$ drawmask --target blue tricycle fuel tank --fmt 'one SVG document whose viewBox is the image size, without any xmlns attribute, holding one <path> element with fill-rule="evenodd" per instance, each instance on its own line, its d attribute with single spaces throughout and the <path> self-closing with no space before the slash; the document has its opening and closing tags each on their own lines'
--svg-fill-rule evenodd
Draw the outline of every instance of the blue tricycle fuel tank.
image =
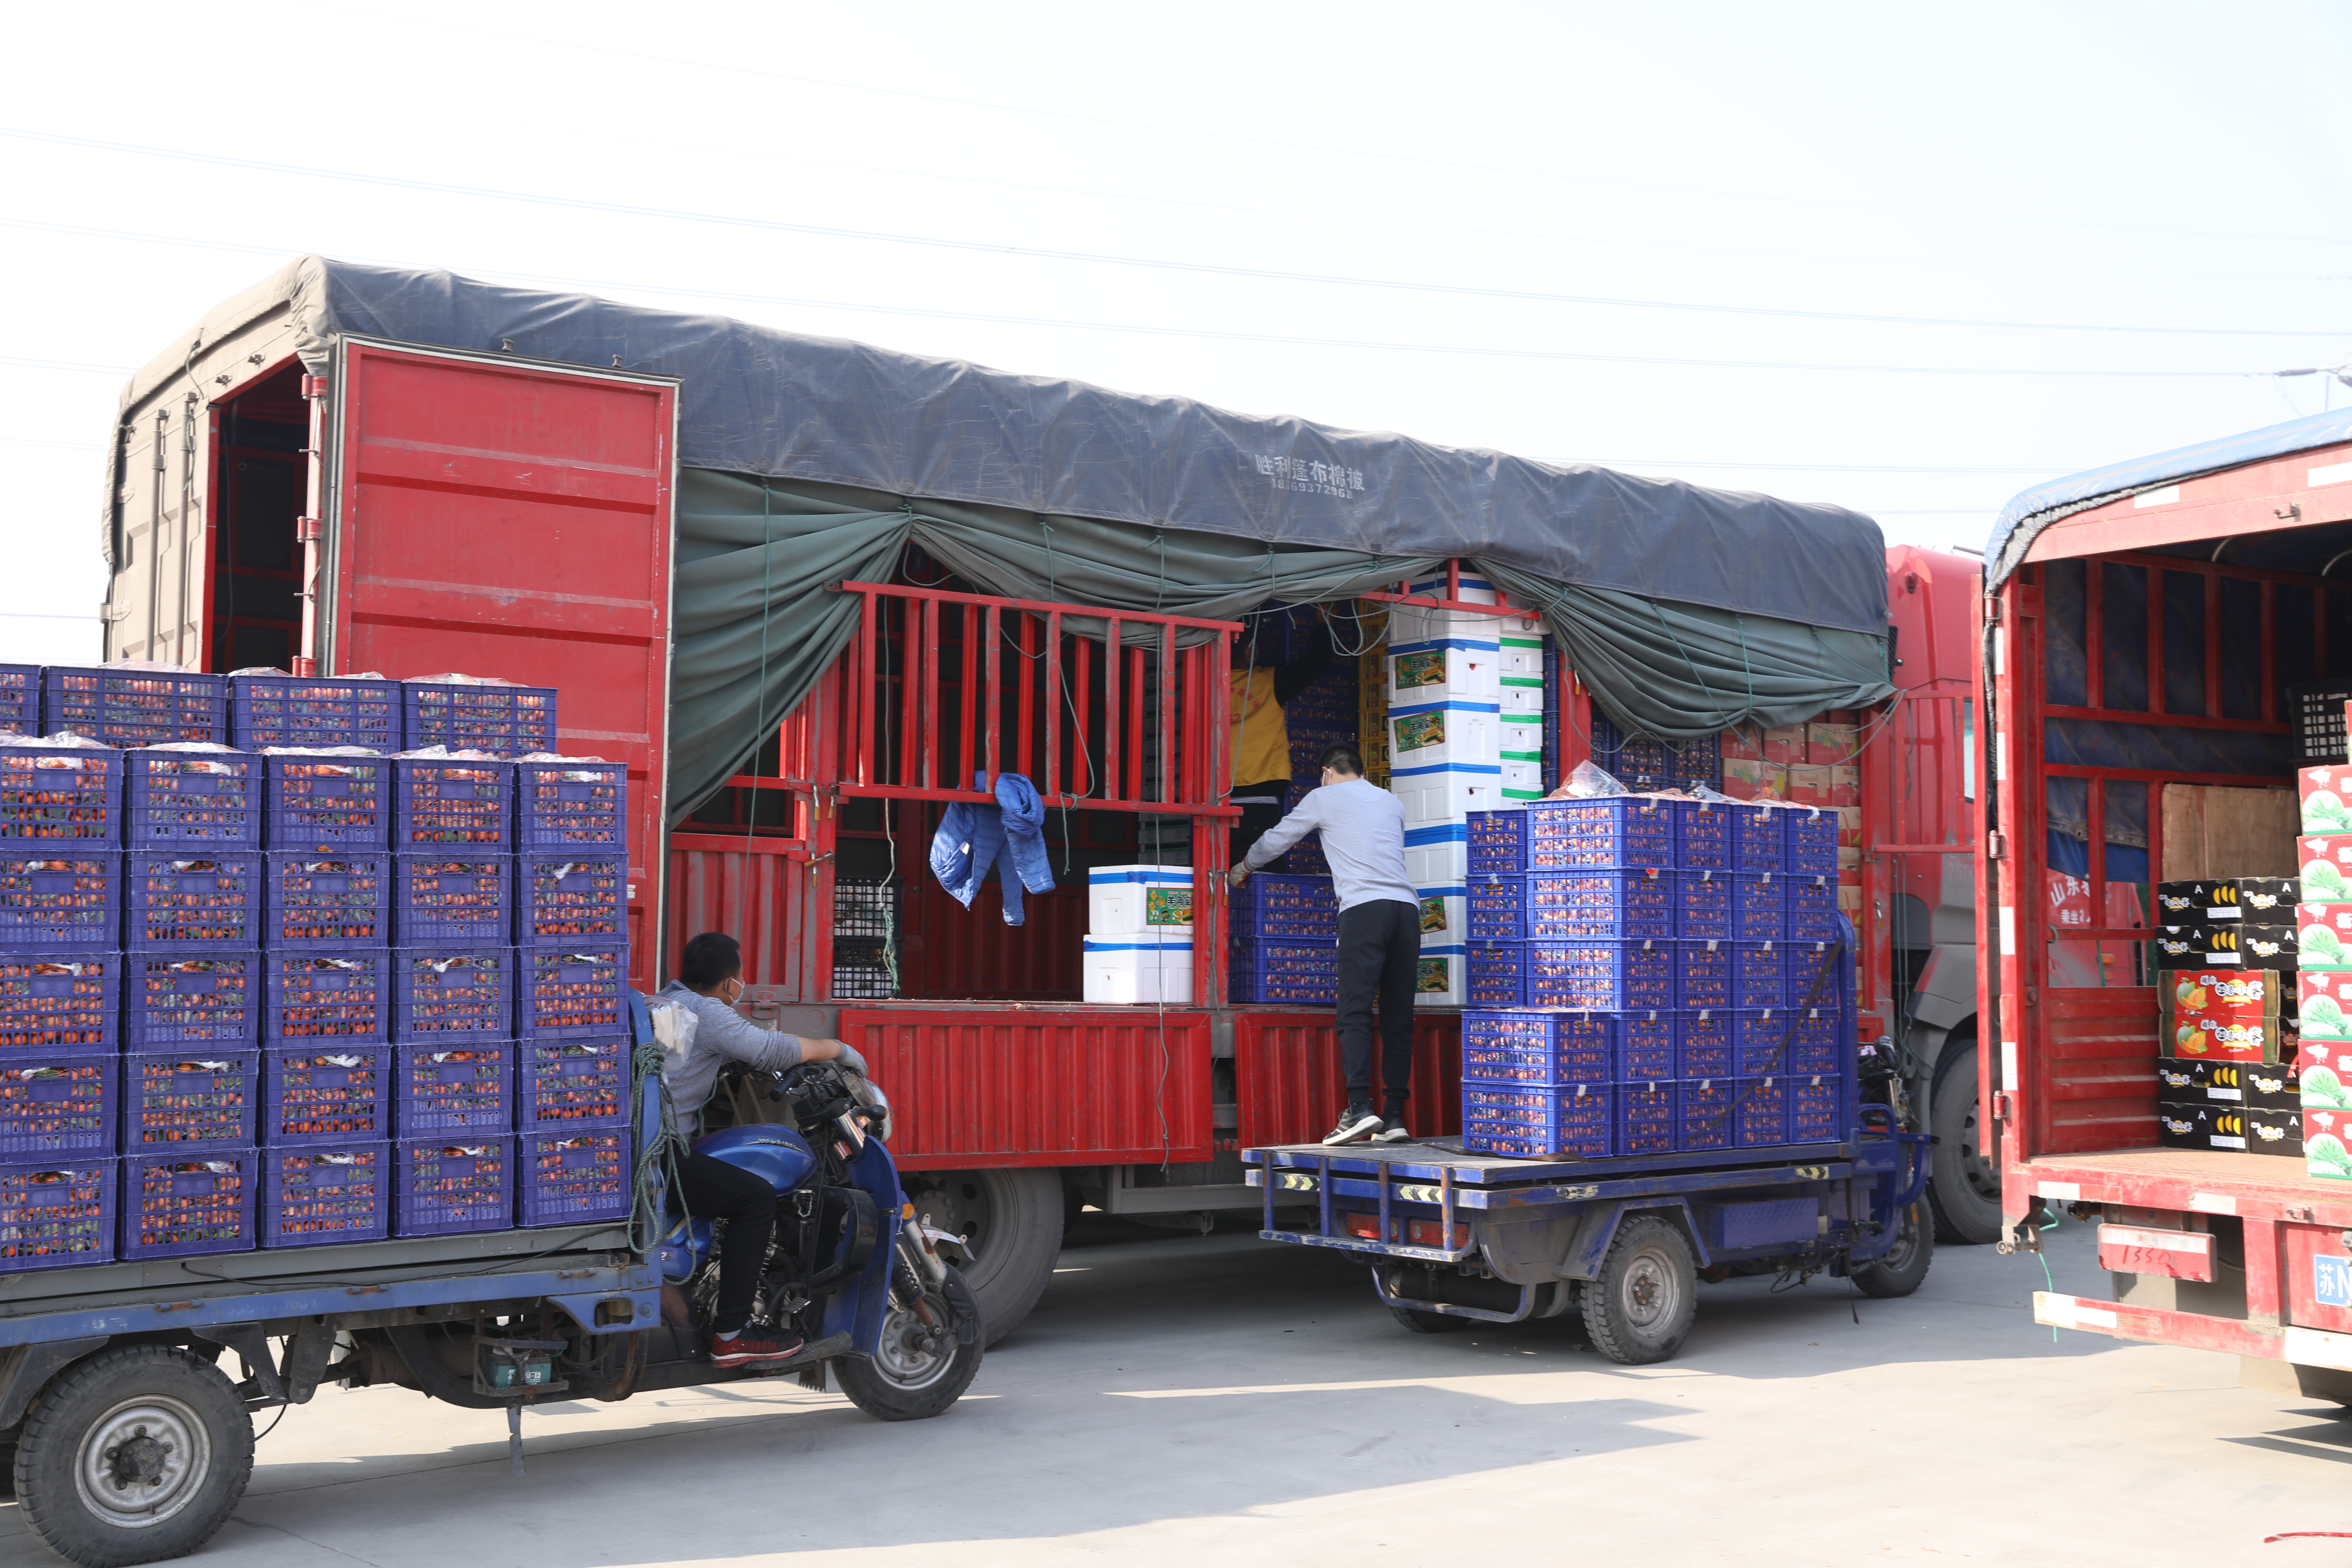
<svg viewBox="0 0 2352 1568">
<path fill-rule="evenodd" d="M 797 1130 L 777 1124 L 758 1124 L 724 1129 L 698 1141 L 693 1146 L 695 1153 L 707 1154 L 763 1178 L 780 1196 L 795 1189 L 816 1170 L 817 1158 Z"/>
</svg>

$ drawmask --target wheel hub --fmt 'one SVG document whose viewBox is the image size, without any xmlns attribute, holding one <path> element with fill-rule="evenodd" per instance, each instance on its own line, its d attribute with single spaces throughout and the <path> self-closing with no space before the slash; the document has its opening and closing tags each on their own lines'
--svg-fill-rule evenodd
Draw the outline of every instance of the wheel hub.
<svg viewBox="0 0 2352 1568">
<path fill-rule="evenodd" d="M 1671 1320 L 1675 1305 L 1675 1285 L 1663 1260 L 1644 1253 L 1631 1260 L 1624 1277 L 1622 1294 L 1628 1321 L 1635 1328 L 1646 1331 L 1659 1327 Z"/>
<path fill-rule="evenodd" d="M 76 1489 L 82 1503 L 94 1516 L 120 1529 L 143 1529 L 163 1522 L 186 1507 L 201 1489 L 210 1468 L 209 1445 L 200 1418 L 178 1400 L 149 1395 L 121 1404 L 91 1426 L 81 1442 L 75 1468 Z"/>
<path fill-rule="evenodd" d="M 944 1375 L 953 1360 L 951 1335 L 925 1322 L 919 1312 L 893 1306 L 887 1313 L 875 1356 L 876 1366 L 893 1383 L 908 1389 L 920 1388 Z M 936 1296 L 926 1296 L 923 1306 L 944 1320 L 945 1304 Z"/>
</svg>

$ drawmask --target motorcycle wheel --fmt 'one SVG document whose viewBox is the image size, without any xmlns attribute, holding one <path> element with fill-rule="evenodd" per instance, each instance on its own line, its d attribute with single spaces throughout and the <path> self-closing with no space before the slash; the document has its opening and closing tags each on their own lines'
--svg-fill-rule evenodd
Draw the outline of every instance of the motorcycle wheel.
<svg viewBox="0 0 2352 1568">
<path fill-rule="evenodd" d="M 941 1327 L 933 1331 L 915 1310 L 891 1304 L 886 1311 L 880 1340 L 873 1357 L 844 1357 L 830 1363 L 843 1393 L 860 1409 L 877 1419 L 896 1421 L 929 1418 L 943 1413 L 963 1394 L 978 1372 L 984 1350 L 978 1333 L 969 1344 L 959 1342 L 946 1325 L 951 1321 L 950 1304 L 940 1292 L 929 1290 L 922 1300 Z"/>
</svg>

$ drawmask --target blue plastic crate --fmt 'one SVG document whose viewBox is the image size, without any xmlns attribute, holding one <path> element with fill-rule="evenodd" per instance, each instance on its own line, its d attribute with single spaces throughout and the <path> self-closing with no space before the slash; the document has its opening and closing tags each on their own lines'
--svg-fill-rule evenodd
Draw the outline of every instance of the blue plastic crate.
<svg viewBox="0 0 2352 1568">
<path fill-rule="evenodd" d="M 347 850 L 331 854 L 271 852 L 268 857 L 268 887 L 262 945 L 272 950 L 336 950 L 388 944 L 392 931 L 392 895 L 394 883 L 394 857 L 384 851 L 361 852 Z"/>
<path fill-rule="evenodd" d="M 1490 1082 L 1607 1082 L 1618 1037 L 1618 1016 L 1600 1013 L 1471 1010 L 1462 1013 L 1463 1077 Z"/>
<path fill-rule="evenodd" d="M 1675 802 L 1627 796 L 1599 799 L 1531 802 L 1518 810 L 1526 819 L 1526 869 L 1534 870 L 1625 868 L 1674 868 L 1676 856 Z"/>
<path fill-rule="evenodd" d="M 113 1261 L 117 1254 L 118 1162 L 110 1158 L 0 1164 L 0 1275 Z"/>
<path fill-rule="evenodd" d="M 201 752 L 150 748 L 126 752 L 125 816 L 129 847 L 226 851 L 261 847 L 265 816 L 266 758 L 244 752 Z"/>
<path fill-rule="evenodd" d="M 1620 1013 L 1611 1079 L 1614 1081 L 1646 1081 L 1675 1077 L 1682 1015 L 1670 1010 Z"/>
<path fill-rule="evenodd" d="M 1310 975 L 1260 973 L 1234 963 L 1228 967 L 1228 998 L 1231 1005 L 1259 1004 L 1283 1004 L 1320 1006 L 1337 1005 L 1336 974 L 1324 979 Z"/>
<path fill-rule="evenodd" d="M 1674 1077 L 1683 1080 L 1732 1077 L 1738 1058 L 1739 1013 L 1732 1010 L 1704 1009 L 1685 1012 L 1678 1016 Z"/>
<path fill-rule="evenodd" d="M 1735 809 L 1727 804 L 1708 801 L 1676 801 L 1675 809 L 1678 869 L 1725 872 L 1734 869 L 1736 859 L 1734 838 Z"/>
<path fill-rule="evenodd" d="M 28 736 L 40 734 L 40 666 L 26 664 L 0 663 L 0 731 L 12 731 Z"/>
<path fill-rule="evenodd" d="M 627 856 L 524 855 L 517 862 L 515 941 L 519 946 L 547 945 L 625 939 L 628 893 Z"/>
<path fill-rule="evenodd" d="M 557 750 L 557 692 L 553 688 L 410 680 L 404 682 L 404 743 L 410 750 L 439 745 L 454 750 L 482 750 L 505 757 Z"/>
<path fill-rule="evenodd" d="M 1514 806 L 1508 809 L 1466 813 L 1466 867 L 1471 877 L 1491 874 L 1514 875 L 1528 870 L 1527 814 L 1523 807 Z"/>
<path fill-rule="evenodd" d="M 1676 944 L 1676 1005 L 1685 1010 L 1728 1008 L 1733 1004 L 1733 944 L 1727 942 L 1685 941 Z"/>
<path fill-rule="evenodd" d="M 1839 1007 L 1832 1005 L 1800 1010 L 1785 1008 L 1740 1015 L 1738 1071 L 1743 1076 L 1803 1076 L 1841 1071 L 1845 1065 Z"/>
<path fill-rule="evenodd" d="M 0 952 L 72 950 L 119 950 L 121 945 L 122 852 L 79 849 L 70 851 L 10 852 L 0 855 Z"/>
<path fill-rule="evenodd" d="M 228 677 L 184 671 L 134 670 L 112 667 L 49 667 L 42 668 L 42 732 L 49 736 L 70 731 L 116 747 L 131 748 L 173 742 L 228 742 Z"/>
<path fill-rule="evenodd" d="M 1744 804 L 1726 808 L 1732 814 L 1734 869 L 1750 873 L 1779 872 L 1787 869 L 1785 856 L 1786 837 L 1783 812 L 1773 806 Z"/>
<path fill-rule="evenodd" d="M 628 949 L 617 944 L 519 951 L 517 956 L 517 1035 L 526 1038 L 589 1038 L 626 1032 L 630 1026 L 626 999 Z"/>
<path fill-rule="evenodd" d="M 516 1100 L 518 1131 L 527 1132 L 626 1123 L 633 1114 L 630 1043 L 624 1036 L 597 1038 L 536 1038 L 520 1041 L 518 1050 Z"/>
<path fill-rule="evenodd" d="M 1517 942 L 1472 941 L 1468 942 L 1466 995 L 1469 1007 L 1509 1009 L 1526 1007 L 1526 942 Z"/>
<path fill-rule="evenodd" d="M 1570 872 L 1534 872 L 1520 876 L 1473 875 L 1466 887 L 1471 937 L 1491 940 L 1659 939 L 1674 936 L 1675 873 L 1650 868 L 1609 868 Z"/>
<path fill-rule="evenodd" d="M 133 952 L 192 952 L 259 948 L 265 924 L 266 860 L 259 851 L 173 848 L 134 849 L 125 856 L 126 940 Z"/>
<path fill-rule="evenodd" d="M 1612 1153 L 1613 1135 L 1613 1092 L 1608 1084 L 1485 1083 L 1465 1078 L 1461 1086 L 1462 1134 L 1465 1149 L 1528 1156 L 1563 1155 L 1605 1160 Z"/>
<path fill-rule="evenodd" d="M 1679 1085 L 1670 1080 L 1646 1080 L 1613 1085 L 1612 1110 L 1614 1117 L 1613 1149 L 1616 1157 L 1634 1157 L 1675 1152 L 1678 1130 Z"/>
<path fill-rule="evenodd" d="M 127 1260 L 255 1250 L 257 1203 L 261 1179 L 261 1156 L 258 1149 L 219 1146 L 181 1146 L 166 1151 L 130 1152 L 121 1158 L 121 1258 Z"/>
<path fill-rule="evenodd" d="M 1727 1149 L 1735 1146 L 1737 1136 L 1738 1080 L 1728 1078 L 1682 1080 L 1678 1085 L 1676 1148 L 1680 1151 L 1700 1152 Z"/>
<path fill-rule="evenodd" d="M 314 855 L 388 849 L 394 802 L 390 759 L 367 755 L 336 755 L 313 752 L 276 752 L 267 756 L 265 845 L 270 851 Z"/>
<path fill-rule="evenodd" d="M 502 1132 L 496 1135 L 402 1137 L 394 1146 L 394 1234 L 404 1237 L 513 1229 L 515 1206 L 514 1138 Z"/>
<path fill-rule="evenodd" d="M 263 957 L 268 983 L 261 1037 L 270 1041 L 380 1040 L 388 1037 L 392 993 L 391 951 L 379 948 L 322 952 L 298 950 L 268 952 Z"/>
<path fill-rule="evenodd" d="M 1741 1080 L 1735 1119 L 1735 1142 L 1743 1148 L 1789 1143 L 1792 1099 L 1792 1080 L 1786 1078 L 1759 1078 Z"/>
<path fill-rule="evenodd" d="M 1852 1081 L 1841 1075 L 1822 1075 L 1789 1079 L 1790 1108 L 1790 1142 L 1799 1143 L 1835 1142 L 1845 1138 L 1853 1121 L 1844 1092 Z"/>
<path fill-rule="evenodd" d="M 626 1219 L 632 1210 L 634 1193 L 633 1138 L 628 1127 L 615 1129 L 523 1134 L 519 1140 L 517 1173 L 520 1192 L 520 1225 L 529 1227 Z"/>
<path fill-rule="evenodd" d="M 0 1165 L 32 1160 L 88 1155 L 110 1157 L 116 1152 L 117 1129 L 115 1108 L 117 1065 L 111 1058 L 85 1055 L 56 1055 L 0 1059 Z"/>
<path fill-rule="evenodd" d="M 1228 896 L 1228 926 L 1234 937 L 1250 939 L 1337 938 L 1339 910 L 1332 881 L 1328 877 L 1259 872 Z"/>
<path fill-rule="evenodd" d="M 208 1145 L 236 1147 L 256 1144 L 261 1095 L 258 1052 L 254 1049 L 196 1049 L 175 1052 L 136 1052 L 121 1059 L 120 1147 L 122 1152 Z"/>
<path fill-rule="evenodd" d="M 266 990 L 262 955 L 257 951 L 187 955 L 149 952 L 127 955 L 122 965 L 121 1024 L 121 1048 L 131 1051 L 189 1047 L 228 1047 L 252 1045 L 257 1038 Z"/>
<path fill-rule="evenodd" d="M 124 754 L 119 751 L 77 747 L 0 744 L 0 842 L 25 848 L 112 848 L 124 843 Z"/>
<path fill-rule="evenodd" d="M 1838 870 L 1838 837 L 1843 819 L 1835 809 L 1821 807 L 1780 807 L 1784 821 L 1785 850 L 1784 868 L 1792 875 L 1837 877 Z"/>
<path fill-rule="evenodd" d="M 1829 1006 L 1840 994 L 1842 973 L 1845 976 L 1849 1006 L 1853 962 L 1850 952 L 1843 952 L 1834 939 L 1787 942 L 1789 984 L 1788 1006 Z"/>
<path fill-rule="evenodd" d="M 392 760 L 395 782 L 395 804 L 391 845 L 403 852 L 511 854 L 516 847 L 515 806 L 516 764 L 489 759 L 400 757 Z M 625 851 L 625 844 L 616 840 L 595 847 L 608 851 Z"/>
<path fill-rule="evenodd" d="M 431 943 L 468 943 L 485 946 L 505 946 L 511 938 L 516 862 L 511 856 L 497 854 L 398 854 L 393 921 L 401 946 Z"/>
<path fill-rule="evenodd" d="M 447 946 L 403 947 L 394 952 L 394 988 L 391 1034 L 394 1040 L 497 1040 L 512 1037 L 515 1028 L 514 998 L 517 951 L 507 947 L 459 949 Z"/>
<path fill-rule="evenodd" d="M 1675 1007 L 1674 942 L 1531 942 L 1523 945 L 1527 1006 L 1612 1010 L 1666 1010 Z"/>
<path fill-rule="evenodd" d="M 1839 934 L 1838 879 L 1833 875 L 1801 875 L 1790 877 L 1787 891 L 1787 932 L 1790 940 L 1799 943 L 1837 940 Z"/>
<path fill-rule="evenodd" d="M 1739 1008 L 1786 1007 L 1796 1000 L 1788 994 L 1790 945 L 1781 942 L 1742 942 L 1731 943 L 1734 992 L 1732 1005 Z"/>
<path fill-rule="evenodd" d="M 392 680 L 293 676 L 272 674 L 230 676 L 230 728 L 235 746 L 254 752 L 266 748 L 319 748 L 351 744 L 386 753 L 403 749 L 401 685 Z"/>
<path fill-rule="evenodd" d="M 401 1138 L 504 1134 L 513 1127 L 516 1042 L 509 1038 L 457 1041 L 409 1041 L 395 1045 L 395 1131 Z"/>
<path fill-rule="evenodd" d="M 388 1234 L 393 1159 L 391 1143 L 379 1140 L 273 1147 L 264 1150 L 259 1241 L 266 1249 L 384 1239 Z"/>
<path fill-rule="evenodd" d="M 526 761 L 516 763 L 517 847 L 528 850 L 625 852 L 626 847 L 627 780 L 625 764 L 575 759 L 554 761 Z"/>
<path fill-rule="evenodd" d="M 1734 938 L 1742 942 L 1784 942 L 1787 935 L 1786 896 L 1790 879 L 1784 875 L 1774 873 L 1753 874 L 1740 873 L 1732 877 L 1732 915 Z"/>
<path fill-rule="evenodd" d="M 0 953 L 0 1060 L 32 1053 L 106 1053 L 118 1047 L 124 961 L 120 952 Z"/>
<path fill-rule="evenodd" d="M 263 1087 L 259 1141 L 266 1145 L 332 1143 L 383 1140 L 391 1136 L 394 1096 L 392 1047 L 381 1042 L 345 1042 L 327 1044 L 274 1044 L 262 1050 Z"/>
<path fill-rule="evenodd" d="M 1678 874 L 1675 879 L 1675 936 L 1687 940 L 1729 941 L 1734 937 L 1733 899 L 1736 876 L 1727 872 L 1699 870 Z"/>
</svg>

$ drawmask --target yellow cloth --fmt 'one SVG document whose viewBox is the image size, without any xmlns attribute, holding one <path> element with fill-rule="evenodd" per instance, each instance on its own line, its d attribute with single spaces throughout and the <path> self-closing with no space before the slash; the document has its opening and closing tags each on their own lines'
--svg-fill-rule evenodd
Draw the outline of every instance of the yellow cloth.
<svg viewBox="0 0 2352 1568">
<path fill-rule="evenodd" d="M 1239 785 L 1291 777 L 1290 747 L 1283 709 L 1276 698 L 1276 672 L 1270 668 L 1261 668 L 1252 671 L 1234 671 L 1231 676 L 1233 724 L 1229 753 L 1235 759 L 1232 782 Z"/>
</svg>

